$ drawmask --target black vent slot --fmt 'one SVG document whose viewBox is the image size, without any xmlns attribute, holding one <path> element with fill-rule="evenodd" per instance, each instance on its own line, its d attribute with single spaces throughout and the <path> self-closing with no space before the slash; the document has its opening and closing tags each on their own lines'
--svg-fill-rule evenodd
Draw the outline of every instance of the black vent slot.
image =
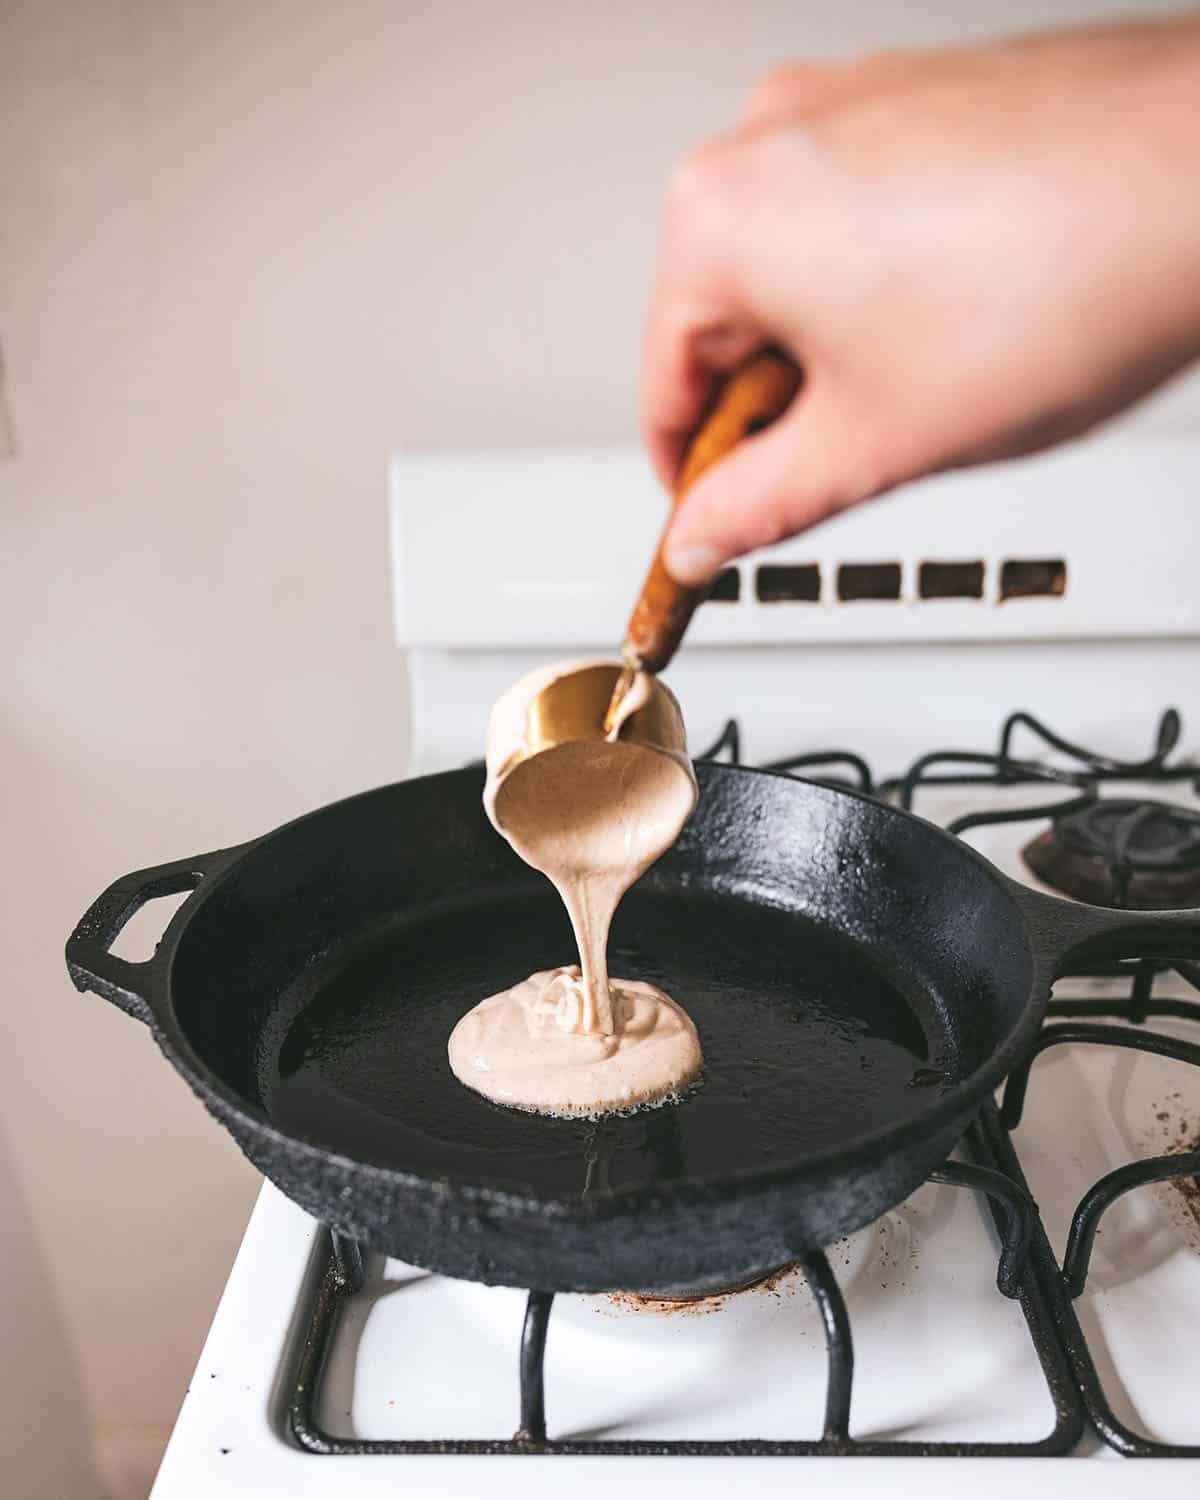
<svg viewBox="0 0 1200 1500">
<path fill-rule="evenodd" d="M 714 580 L 707 596 L 708 600 L 718 602 L 737 602 L 740 597 L 740 571 L 735 566 L 721 571 Z"/>
<path fill-rule="evenodd" d="M 1037 560 L 1012 560 L 1004 562 L 1001 569 L 999 597 L 1001 601 L 1014 598 L 1031 597 L 1060 597 L 1065 593 L 1067 573 L 1066 562 L 1061 559 L 1041 559 Z"/>
<path fill-rule="evenodd" d="M 843 601 L 858 601 L 862 600 L 889 601 L 899 600 L 901 596 L 901 567 L 900 563 L 843 564 L 837 570 L 837 590 L 839 599 Z"/>
<path fill-rule="evenodd" d="M 984 573 L 984 563 L 978 560 L 965 562 L 925 562 L 920 565 L 918 583 L 919 596 L 923 599 L 981 599 L 983 595 Z"/>
<path fill-rule="evenodd" d="M 813 564 L 800 565 L 763 565 L 758 568 L 756 574 L 756 594 L 759 601 L 764 603 L 787 602 L 817 603 L 821 596 L 821 578 L 819 566 Z"/>
</svg>

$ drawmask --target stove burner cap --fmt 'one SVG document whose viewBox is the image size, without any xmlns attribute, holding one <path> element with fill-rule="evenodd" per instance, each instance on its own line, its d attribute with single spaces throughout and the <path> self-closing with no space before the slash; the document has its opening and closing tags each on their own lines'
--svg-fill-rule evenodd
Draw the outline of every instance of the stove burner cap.
<svg viewBox="0 0 1200 1500">
<path fill-rule="evenodd" d="M 1200 811 L 1146 799 L 1103 798 L 1054 820 L 1051 830 L 1039 836 L 1023 852 L 1028 867 L 1047 884 L 1075 898 L 1095 904 L 1143 910 L 1190 907 L 1200 903 Z"/>
</svg>

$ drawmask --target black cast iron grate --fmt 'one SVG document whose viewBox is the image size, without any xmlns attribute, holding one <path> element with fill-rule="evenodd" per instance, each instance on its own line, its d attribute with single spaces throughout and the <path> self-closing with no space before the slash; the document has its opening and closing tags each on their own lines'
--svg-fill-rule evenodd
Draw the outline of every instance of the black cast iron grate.
<svg viewBox="0 0 1200 1500">
<path fill-rule="evenodd" d="M 910 811 L 921 786 L 1005 786 L 1046 783 L 1070 786 L 1074 794 L 1057 802 L 972 812 L 946 825 L 957 834 L 991 824 L 1012 824 L 1049 818 L 1094 819 L 1107 800 L 1099 797 L 1102 786 L 1132 781 L 1162 784 L 1185 782 L 1200 795 L 1200 764 L 1170 758 L 1180 739 L 1183 724 L 1176 709 L 1167 709 L 1160 717 L 1150 754 L 1141 761 L 1120 761 L 1067 740 L 1023 710 L 1006 718 L 994 753 L 939 750 L 918 758 L 902 777 L 879 788 Z M 1140 959 L 1086 969 L 1075 977 L 1128 979 L 1126 999 L 1068 998 L 1055 994 L 1048 1007 L 1048 1018 L 1026 1062 L 1009 1077 L 993 1136 L 998 1158 L 1016 1180 L 1024 1181 L 1010 1133 L 1019 1127 L 1032 1067 L 1042 1052 L 1061 1044 L 1107 1045 L 1147 1052 L 1200 1067 L 1200 1045 L 1149 1030 L 1154 1017 L 1200 1021 L 1200 1001 L 1155 996 L 1155 981 L 1170 971 L 1200 992 L 1200 964 Z M 1071 1303 L 1084 1292 L 1094 1239 L 1102 1216 L 1117 1199 L 1143 1185 L 1194 1178 L 1200 1173 L 1200 1149 L 1140 1159 L 1109 1172 L 1086 1191 L 1075 1210 L 1062 1264 L 1047 1285 L 1062 1341 L 1092 1424 L 1110 1446 L 1129 1457 L 1200 1457 L 1200 1444 L 1166 1444 L 1137 1433 L 1115 1415 Z M 1013 756 L 1014 735 L 1022 729 L 1070 763 L 1066 766 Z M 1184 839 L 1178 849 L 1181 865 L 1193 858 L 1190 844 Z"/>
<path fill-rule="evenodd" d="M 1019 1301 L 1054 1409 L 1054 1425 L 1042 1439 L 1029 1442 L 949 1442 L 859 1439 L 849 1433 L 855 1357 L 849 1313 L 824 1251 L 809 1252 L 798 1260 L 818 1307 L 824 1325 L 828 1373 L 822 1437 L 809 1440 L 556 1440 L 547 1435 L 543 1363 L 553 1293 L 528 1293 L 518 1365 L 520 1426 L 511 1439 L 446 1440 L 432 1439 L 374 1440 L 337 1437 L 322 1429 L 316 1418 L 322 1375 L 342 1308 L 365 1285 L 362 1249 L 336 1234 L 328 1236 L 314 1301 L 286 1415 L 292 1436 L 308 1452 L 325 1455 L 401 1454 L 747 1456 L 1051 1456 L 1070 1452 L 1085 1429 L 1084 1409 L 1057 1329 L 1055 1312 L 1040 1283 L 1055 1264 L 1027 1187 L 999 1165 L 982 1118 L 967 1135 L 973 1163 L 948 1162 L 930 1177 L 931 1182 L 972 1190 L 987 1198 L 1001 1241 L 997 1278 L 998 1292 Z"/>
<path fill-rule="evenodd" d="M 987 1104 L 964 1138 L 972 1162 L 948 1161 L 929 1181 L 972 1190 L 987 1199 L 1001 1242 L 997 1274 L 998 1291 L 1019 1301 L 1053 1406 L 1054 1425 L 1042 1439 L 1030 1442 L 935 1442 L 855 1438 L 850 1431 L 854 1368 L 853 1337 L 846 1303 L 823 1251 L 808 1252 L 799 1262 L 821 1313 L 826 1340 L 827 1378 L 823 1434 L 813 1440 L 558 1440 L 547 1435 L 543 1355 L 554 1294 L 535 1290 L 528 1293 L 518 1365 L 520 1425 L 512 1439 L 444 1440 L 372 1440 L 338 1437 L 322 1429 L 317 1419 L 321 1382 L 342 1309 L 365 1284 L 363 1249 L 335 1233 L 327 1236 L 286 1412 L 290 1434 L 305 1451 L 321 1455 L 417 1454 L 554 1455 L 777 1455 L 971 1457 L 1064 1456 L 1074 1451 L 1089 1422 L 1109 1446 L 1128 1457 L 1200 1457 L 1200 1444 L 1166 1444 L 1135 1432 L 1115 1415 L 1072 1304 L 1086 1286 L 1091 1251 L 1102 1215 L 1123 1194 L 1150 1183 L 1200 1176 L 1200 1149 L 1138 1160 L 1104 1175 L 1079 1200 L 1061 1267 L 1055 1257 L 1020 1165 L 1011 1132 L 1019 1126 L 1032 1069 L 1040 1053 L 1063 1043 L 1116 1045 L 1200 1066 L 1200 1045 L 1152 1031 L 1155 1016 L 1200 1021 L 1200 1001 L 1155 996 L 1155 980 L 1171 970 L 1200 992 L 1200 964 L 1136 960 L 1087 970 L 1078 977 L 1129 978 L 1125 999 L 1056 998 L 1028 1060 L 1010 1076 L 1000 1108 Z M 1152 755 L 1142 762 L 1118 762 L 1067 742 L 1026 713 L 1009 716 L 994 754 L 942 750 L 920 758 L 903 778 L 877 785 L 866 762 L 848 750 L 813 754 L 774 763 L 771 770 L 849 770 L 855 788 L 872 795 L 893 795 L 908 809 L 922 784 L 994 785 L 1051 782 L 1072 786 L 1077 794 L 1063 803 L 973 814 L 949 826 L 957 833 L 990 822 L 1043 818 L 1096 800 L 1100 784 L 1112 780 L 1194 781 L 1200 791 L 1200 766 L 1168 762 L 1180 734 L 1179 715 L 1169 709 L 1160 722 Z M 1077 763 L 1073 770 L 1011 756 L 1011 741 L 1022 726 Z M 740 727 L 732 719 L 704 758 L 740 759 Z M 932 767 L 972 766 L 952 773 Z M 844 786 L 844 776 L 818 778 Z"/>
</svg>

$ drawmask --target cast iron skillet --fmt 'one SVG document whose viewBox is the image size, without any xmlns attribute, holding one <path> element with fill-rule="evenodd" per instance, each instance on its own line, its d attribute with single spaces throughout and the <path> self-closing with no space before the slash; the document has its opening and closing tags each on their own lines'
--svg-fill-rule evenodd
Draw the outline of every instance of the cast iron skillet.
<svg viewBox="0 0 1200 1500">
<path fill-rule="evenodd" d="M 444 1044 L 455 1020 L 475 1002 L 537 969 L 572 960 L 574 945 L 557 895 L 496 836 L 480 810 L 481 774 L 472 768 L 391 785 L 322 809 L 247 845 L 137 872 L 117 881 L 91 906 L 66 945 L 70 976 L 150 1025 L 162 1050 L 260 1170 L 311 1214 L 380 1250 L 447 1274 L 546 1290 L 673 1289 L 736 1283 L 855 1230 L 901 1200 L 945 1159 L 981 1103 L 1032 1043 L 1054 978 L 1070 963 L 1123 955 L 1200 956 L 1200 913 L 1120 913 L 1058 901 L 1020 887 L 937 826 L 865 797 L 742 767 L 699 765 L 700 805 L 678 844 L 631 891 L 617 914 L 610 970 L 658 982 L 688 1007 L 700 1030 L 707 1072 L 683 1102 L 630 1116 L 571 1123 L 489 1105 L 450 1075 Z M 149 961 L 132 964 L 106 951 L 125 921 L 146 899 L 193 888 Z"/>
</svg>

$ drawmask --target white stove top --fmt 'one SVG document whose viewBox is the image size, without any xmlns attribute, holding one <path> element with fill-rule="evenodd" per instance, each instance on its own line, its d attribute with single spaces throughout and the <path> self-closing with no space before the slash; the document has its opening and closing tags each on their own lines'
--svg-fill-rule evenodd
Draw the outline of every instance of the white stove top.
<svg viewBox="0 0 1200 1500">
<path fill-rule="evenodd" d="M 664 1484 L 702 1496 L 721 1494 L 731 1481 L 730 1465 L 749 1466 L 756 1495 L 793 1497 L 802 1483 L 816 1493 L 876 1496 L 905 1481 L 934 1497 L 1008 1492 L 1008 1461 L 991 1459 L 753 1459 L 389 1457 L 316 1457 L 290 1446 L 282 1437 L 279 1378 L 294 1332 L 292 1322 L 322 1230 L 268 1185 L 264 1187 L 157 1481 L 155 1500 L 226 1496 L 479 1496 L 484 1486 L 499 1499 L 561 1495 L 564 1484 L 581 1500 L 610 1495 L 614 1485 L 636 1494 Z M 855 1236 L 832 1259 L 856 1326 L 858 1373 L 853 1431 L 950 1437 L 1029 1438 L 1047 1433 L 1053 1418 L 1020 1312 L 995 1291 L 995 1245 L 969 1192 L 925 1187 L 876 1226 Z M 547 1353 L 547 1409 L 552 1433 L 636 1436 L 817 1435 L 823 1398 L 824 1356 L 812 1304 L 802 1285 L 791 1279 L 772 1293 L 745 1293 L 710 1315 L 630 1313 L 602 1298 L 556 1298 Z M 329 1431 L 373 1437 L 509 1435 L 516 1424 L 516 1357 L 523 1303 L 521 1293 L 448 1281 L 393 1262 L 372 1278 L 370 1295 L 348 1320 L 328 1374 L 323 1420 Z M 1019 1460 L 1054 1467 L 1044 1479 L 1061 1496 L 1124 1494 L 1138 1470 L 1093 1441 L 1085 1443 L 1091 1462 Z M 1155 1491 L 1169 1497 L 1195 1494 L 1195 1466 L 1178 1459 L 1155 1466 Z M 1167 1419 L 1186 1431 L 1185 1392 L 1195 1389 L 1196 1363 L 1173 1373 L 1179 1387 Z M 963 1254 L 960 1266 L 937 1272 L 936 1253 Z M 949 1346 L 939 1333 L 950 1308 L 958 1335 Z"/>
<path fill-rule="evenodd" d="M 1020 641 L 1003 610 L 1029 606 L 980 602 L 1000 625 L 954 601 L 946 613 L 903 600 L 905 645 L 863 651 L 868 616 L 839 638 L 836 619 L 750 613 L 710 618 L 698 647 L 674 674 L 697 747 L 738 712 L 750 761 L 830 747 L 859 751 L 889 774 L 938 744 L 989 751 L 1007 710 L 1031 708 L 1071 738 L 1132 759 L 1147 753 L 1158 710 L 1176 702 L 1193 737 L 1200 733 L 1200 629 L 1190 571 L 1157 536 L 1153 631 L 1126 600 L 1120 642 L 1107 641 L 1086 609 L 1053 617 L 1056 600 L 1032 601 L 1044 624 Z M 305 1454 L 286 1437 L 283 1409 L 324 1231 L 268 1185 L 264 1186 L 153 1492 L 157 1500 L 223 1496 L 471 1496 L 608 1495 L 616 1485 L 636 1494 L 664 1484 L 713 1496 L 740 1479 L 762 1496 L 795 1496 L 799 1486 L 873 1496 L 904 1482 L 931 1496 L 1010 1492 L 1013 1462 L 1038 1465 L 1038 1483 L 1063 1496 L 1125 1494 L 1143 1474 L 1089 1434 L 1071 1459 L 998 1459 L 339 1456 Z M 1051 1432 L 1054 1410 L 1022 1310 L 995 1289 L 998 1240 L 981 1198 L 963 1187 L 929 1186 L 828 1254 L 848 1307 L 857 1357 L 850 1431 L 857 1438 L 1032 1442 Z M 819 1436 L 827 1370 L 821 1321 L 802 1278 L 794 1274 L 699 1310 L 667 1312 L 608 1297 L 558 1296 L 551 1311 L 545 1373 L 550 1438 L 783 1439 Z M 369 1262 L 367 1290 L 347 1304 L 326 1374 L 316 1419 L 333 1436 L 364 1439 L 509 1438 L 517 1424 L 517 1356 L 525 1294 L 439 1278 L 395 1262 Z M 1200 1218 L 1172 1184 L 1127 1194 L 1105 1214 L 1077 1314 L 1116 1415 L 1134 1429 L 1166 1442 L 1200 1442 Z M 1104 1046 L 1054 1047 L 1037 1061 L 1015 1145 L 1058 1258 L 1079 1196 L 1104 1172 L 1200 1135 L 1200 1069 Z M 414 698 L 413 765 L 426 770 L 478 755 L 486 704 L 527 662 L 592 648 L 596 592 L 584 590 L 574 624 L 557 592 L 535 601 L 556 623 L 541 639 L 528 622 L 528 587 L 510 594 L 518 620 L 493 633 L 478 598 L 479 624 L 448 640 L 426 557 L 395 516 L 399 615 Z M 1069 550 L 1068 575 L 1103 593 L 1098 575 L 1137 548 L 1110 529 L 1098 538 L 1056 522 L 1040 536 L 1034 507 L 1028 555 Z M 943 824 L 971 808 L 1058 800 L 1061 788 L 923 788 L 914 810 Z M 1041 825 L 995 825 L 966 836 L 1005 871 L 1031 880 L 1019 852 Z M 439 522 L 444 531 L 453 475 L 471 491 L 496 465 L 441 459 Z M 1156 1494 L 1195 1495 L 1200 1467 L 1177 1459 L 1152 1470 Z M 560 498 L 569 456 L 522 469 L 524 490 Z M 865 518 L 851 536 L 853 556 L 878 560 L 897 543 L 894 521 L 872 532 Z M 1189 783 L 1147 787 L 1122 782 L 1111 793 L 1197 803 Z M 1116 980 L 1063 980 L 1057 994 L 1113 993 Z M 1155 1020 L 1156 1030 L 1196 1042 L 1200 1026 Z M 496 609 L 503 609 L 505 558 L 492 555 Z M 1188 997 L 1185 981 L 1164 975 L 1154 993 Z M 989 568 L 1013 546 L 978 538 Z M 1200 475 L 1200 444 L 1181 451 L 1183 468 Z M 1034 756 L 1036 746 L 1022 738 L 1013 753 Z M 425 580 L 403 599 L 408 575 Z"/>
</svg>

